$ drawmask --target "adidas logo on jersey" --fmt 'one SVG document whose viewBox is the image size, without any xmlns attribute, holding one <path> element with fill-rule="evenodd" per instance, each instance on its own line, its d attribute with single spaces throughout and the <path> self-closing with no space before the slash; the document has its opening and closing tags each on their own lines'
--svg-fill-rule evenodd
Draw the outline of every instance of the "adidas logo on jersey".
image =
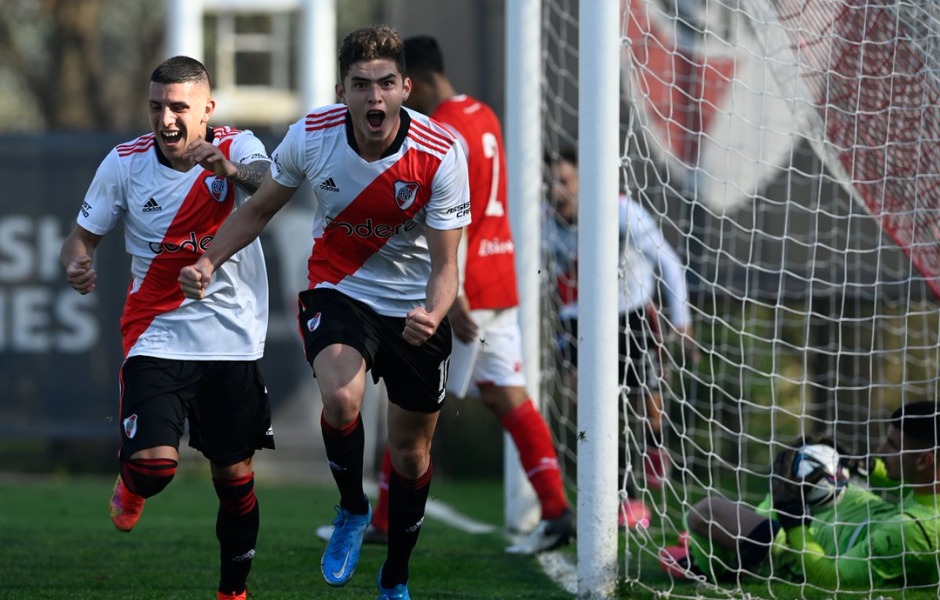
<svg viewBox="0 0 940 600">
<path fill-rule="evenodd" d="M 319 188 L 326 191 L 337 192 L 341 191 L 336 185 L 332 177 L 329 177 L 320 184 Z"/>
<path fill-rule="evenodd" d="M 145 213 L 155 212 L 162 211 L 162 208 L 152 196 L 144 205 L 142 210 Z"/>
</svg>

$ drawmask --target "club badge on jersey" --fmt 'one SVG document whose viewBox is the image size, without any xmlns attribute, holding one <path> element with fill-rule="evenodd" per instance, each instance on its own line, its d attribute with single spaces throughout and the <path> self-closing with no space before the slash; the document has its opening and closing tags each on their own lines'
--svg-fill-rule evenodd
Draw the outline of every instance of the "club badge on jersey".
<svg viewBox="0 0 940 600">
<path fill-rule="evenodd" d="M 409 209 L 417 196 L 419 186 L 417 182 L 406 182 L 398 180 L 394 184 L 395 199 L 400 209 L 404 211 Z"/>
<path fill-rule="evenodd" d="M 205 183 L 208 189 L 210 195 L 215 201 L 220 203 L 224 202 L 228 194 L 228 182 L 227 178 L 216 175 L 205 178 Z"/>
</svg>

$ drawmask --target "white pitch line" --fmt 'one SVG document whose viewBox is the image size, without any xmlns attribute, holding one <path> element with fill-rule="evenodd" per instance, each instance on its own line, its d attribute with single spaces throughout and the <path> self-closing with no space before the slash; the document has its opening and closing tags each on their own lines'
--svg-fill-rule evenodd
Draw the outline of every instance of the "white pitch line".
<svg viewBox="0 0 940 600">
<path fill-rule="evenodd" d="M 494 525 L 475 520 L 463 514 L 441 501 L 429 498 L 426 504 L 425 512 L 427 516 L 451 526 L 459 530 L 474 534 L 484 534 L 497 530 Z M 375 498 L 378 491 L 377 485 L 371 481 L 365 481 L 363 485 L 365 493 Z"/>
<path fill-rule="evenodd" d="M 578 590 L 577 579 L 577 570 L 575 564 L 570 561 L 563 553 L 554 551 L 540 553 L 537 557 L 544 572 L 563 589 L 571 594 L 576 594 Z"/>
<path fill-rule="evenodd" d="M 480 534 L 489 533 L 495 530 L 495 526 L 475 520 L 457 511 L 448 505 L 440 501 L 432 499 L 428 499 L 426 507 L 426 515 L 460 530 L 474 534 Z"/>
</svg>

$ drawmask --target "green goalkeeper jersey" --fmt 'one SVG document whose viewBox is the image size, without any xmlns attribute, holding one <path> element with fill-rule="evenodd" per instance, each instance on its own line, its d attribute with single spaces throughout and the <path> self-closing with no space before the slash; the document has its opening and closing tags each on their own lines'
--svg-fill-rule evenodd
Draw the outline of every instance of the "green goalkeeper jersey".
<svg viewBox="0 0 940 600">
<path fill-rule="evenodd" d="M 888 587 L 937 585 L 940 580 L 940 509 L 937 496 L 906 494 L 900 503 L 889 502 L 863 488 L 850 484 L 838 502 L 814 515 L 808 526 L 779 532 L 772 558 L 773 570 L 782 569 L 793 574 L 803 573 L 807 581 L 829 589 L 852 587 Z"/>
</svg>

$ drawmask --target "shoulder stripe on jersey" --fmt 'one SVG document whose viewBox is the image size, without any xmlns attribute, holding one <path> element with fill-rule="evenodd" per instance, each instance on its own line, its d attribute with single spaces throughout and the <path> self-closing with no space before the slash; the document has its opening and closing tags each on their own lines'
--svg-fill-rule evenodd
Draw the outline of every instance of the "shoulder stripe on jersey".
<svg viewBox="0 0 940 600">
<path fill-rule="evenodd" d="M 305 116 L 305 124 L 309 126 L 314 125 L 334 119 L 339 116 L 345 116 L 347 109 L 345 106 L 340 106 L 332 109 L 320 112 L 314 112 L 310 113 Z"/>
<path fill-rule="evenodd" d="M 449 130 L 440 123 L 434 120 L 431 120 L 427 123 L 423 123 L 419 121 L 414 121 L 415 126 L 419 131 L 428 135 L 428 136 L 438 138 L 442 144 L 446 144 L 448 148 L 455 140 L 455 138 Z"/>
<path fill-rule="evenodd" d="M 444 129 L 434 130 L 420 124 L 415 124 L 409 129 L 408 137 L 427 149 L 431 151 L 435 151 L 444 154 L 453 146 L 456 140 L 448 133 L 443 133 Z"/>
<path fill-rule="evenodd" d="M 438 153 L 442 155 L 447 153 L 447 152 L 454 143 L 443 144 L 439 143 L 439 140 L 429 138 L 421 133 L 412 129 L 408 134 L 408 138 L 417 143 L 419 149 L 434 153 Z"/>
<path fill-rule="evenodd" d="M 234 137 L 243 132 L 230 126 L 214 126 L 213 129 L 214 134 L 217 140 L 220 140 L 226 138 Z"/>
<path fill-rule="evenodd" d="M 312 124 L 308 123 L 305 128 L 306 132 L 318 131 L 319 130 L 334 128 L 345 124 L 345 117 L 341 116 L 331 121 L 325 122 L 321 122 L 316 124 Z"/>
<path fill-rule="evenodd" d="M 116 147 L 118 154 L 123 157 L 132 154 L 146 151 L 153 147 L 155 140 L 154 134 L 147 134 L 138 138 L 132 142 L 121 144 Z"/>
<path fill-rule="evenodd" d="M 348 111 L 348 107 L 343 104 L 334 104 L 334 105 L 322 107 L 311 112 L 306 115 L 307 119 L 313 118 L 333 116 L 337 114 L 344 114 Z"/>
</svg>

